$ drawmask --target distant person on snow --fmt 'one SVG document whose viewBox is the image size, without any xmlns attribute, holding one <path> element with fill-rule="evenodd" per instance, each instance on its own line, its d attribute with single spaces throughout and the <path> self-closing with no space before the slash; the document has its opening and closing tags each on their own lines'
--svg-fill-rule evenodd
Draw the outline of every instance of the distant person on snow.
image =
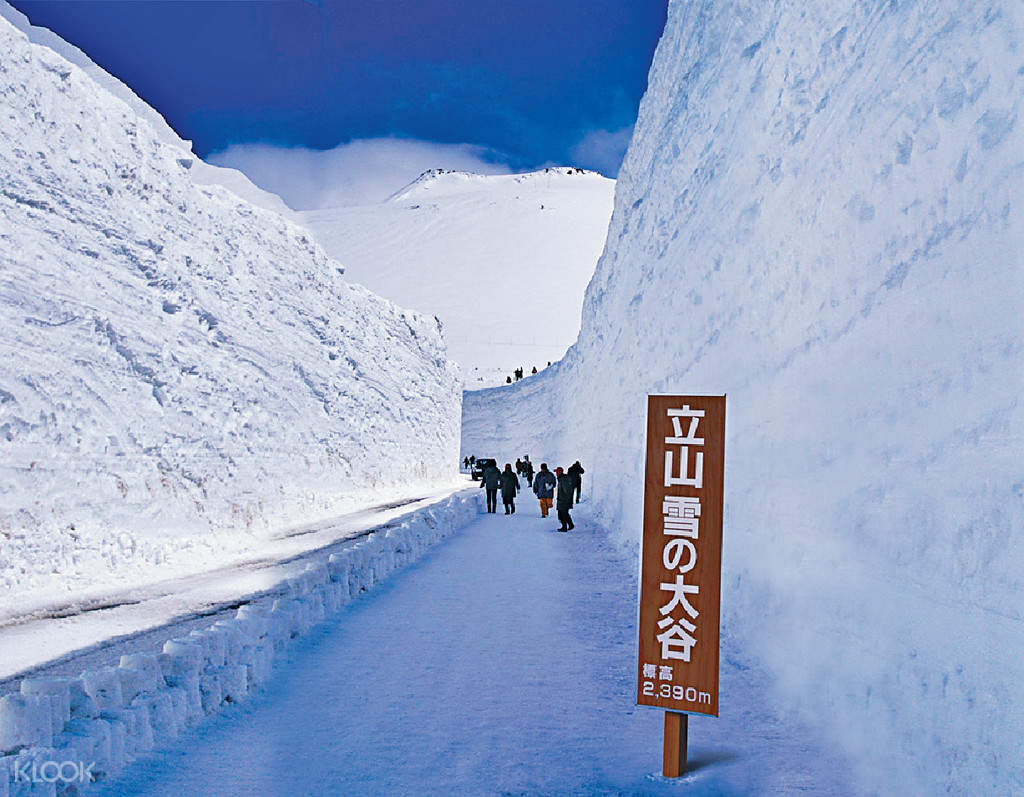
<svg viewBox="0 0 1024 797">
<path fill-rule="evenodd" d="M 515 471 L 517 475 L 523 475 L 523 464 L 522 460 L 517 458 L 515 465 Z"/>
<path fill-rule="evenodd" d="M 470 461 L 469 457 L 465 457 L 463 461 L 464 467 L 465 469 L 469 469 L 470 465 Z"/>
<path fill-rule="evenodd" d="M 534 472 L 534 469 L 531 461 L 527 457 L 523 464 L 523 470 L 528 486 L 532 488 Z"/>
<path fill-rule="evenodd" d="M 581 494 L 581 478 L 583 473 L 585 472 L 578 459 L 569 467 L 567 472 L 573 479 L 575 494 L 575 503 L 579 503 Z"/>
<path fill-rule="evenodd" d="M 557 531 L 564 532 L 575 528 L 569 511 L 573 505 L 573 494 L 575 487 L 574 479 L 559 466 L 555 470 L 557 482 L 556 491 L 556 506 L 558 519 L 562 525 Z"/>
<path fill-rule="evenodd" d="M 542 518 L 546 518 L 553 503 L 554 493 L 557 483 L 555 475 L 549 471 L 546 463 L 541 463 L 540 470 L 537 474 L 533 484 L 533 490 L 539 499 Z"/>
<path fill-rule="evenodd" d="M 497 492 L 500 485 L 501 473 L 496 465 L 490 464 L 483 469 L 481 477 L 481 488 L 486 488 L 487 508 L 487 513 L 496 513 Z"/>
<path fill-rule="evenodd" d="M 469 461 L 470 465 L 476 464 L 475 463 L 476 459 L 474 454 L 469 457 Z"/>
<path fill-rule="evenodd" d="M 532 369 L 531 373 L 534 375 L 538 373 L 536 366 L 535 365 Z"/>
<path fill-rule="evenodd" d="M 506 379 L 506 384 L 510 384 L 512 383 L 512 379 L 511 376 L 507 376 Z"/>
<path fill-rule="evenodd" d="M 506 463 L 504 471 L 500 476 L 500 483 L 503 502 L 506 514 L 515 514 L 515 505 L 514 500 L 520 488 L 520 483 L 517 477 L 512 471 L 512 467 L 510 463 Z"/>
</svg>

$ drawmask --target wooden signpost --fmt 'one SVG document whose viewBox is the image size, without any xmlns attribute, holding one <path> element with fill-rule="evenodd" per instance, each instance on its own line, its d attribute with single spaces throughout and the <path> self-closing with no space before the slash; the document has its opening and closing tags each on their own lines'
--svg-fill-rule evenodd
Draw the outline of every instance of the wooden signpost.
<svg viewBox="0 0 1024 797">
<path fill-rule="evenodd" d="M 637 704 L 666 709 L 663 775 L 677 778 L 686 770 L 687 722 L 689 712 L 718 716 L 719 626 L 724 475 L 725 396 L 677 396 L 655 395 L 648 397 L 647 443 L 639 606 L 639 639 Z"/>
</svg>

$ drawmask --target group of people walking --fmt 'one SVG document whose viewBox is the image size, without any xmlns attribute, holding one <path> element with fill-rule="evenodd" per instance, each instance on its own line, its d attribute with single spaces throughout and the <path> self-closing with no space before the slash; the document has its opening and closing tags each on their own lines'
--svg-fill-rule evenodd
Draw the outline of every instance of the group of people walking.
<svg viewBox="0 0 1024 797">
<path fill-rule="evenodd" d="M 517 382 L 524 378 L 524 370 L 522 366 L 513 370 L 513 375 Z M 506 376 L 506 384 L 511 384 L 513 381 L 513 376 Z M 538 371 L 535 365 L 532 369 L 531 374 L 536 375 Z M 550 361 L 547 365 L 551 365 Z"/>
<path fill-rule="evenodd" d="M 506 514 L 515 514 L 515 499 L 521 488 L 520 477 L 524 478 L 539 500 L 541 515 L 545 519 L 554 504 L 561 527 L 557 531 L 566 532 L 575 527 L 569 510 L 580 500 L 583 468 L 578 460 L 566 470 L 556 466 L 553 474 L 548 468 L 547 463 L 541 463 L 539 471 L 535 472 L 528 456 L 516 461 L 516 470 L 512 471 L 512 463 L 506 463 L 502 471 L 495 465 L 489 465 L 482 470 L 481 487 L 486 490 L 488 513 L 496 513 L 497 495 L 500 490 Z"/>
</svg>

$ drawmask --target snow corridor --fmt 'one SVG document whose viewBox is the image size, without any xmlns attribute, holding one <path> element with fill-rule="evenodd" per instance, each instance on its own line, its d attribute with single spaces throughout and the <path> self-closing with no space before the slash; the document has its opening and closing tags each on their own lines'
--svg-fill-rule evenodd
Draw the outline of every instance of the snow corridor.
<svg viewBox="0 0 1024 797">
<path fill-rule="evenodd" d="M 634 707 L 636 574 L 632 557 L 624 556 L 588 518 L 585 502 L 579 509 L 575 532 L 559 535 L 554 519 L 540 519 L 534 500 L 523 499 L 516 515 L 483 515 L 293 645 L 265 690 L 189 729 L 171 745 L 136 760 L 98 793 L 107 795 L 486 794 L 654 794 L 849 793 L 844 762 L 824 750 L 796 717 L 784 715 L 766 692 L 765 679 L 732 650 L 727 628 L 723 646 L 721 719 L 694 717 L 690 727 L 690 773 L 677 782 L 660 778 L 662 712 Z"/>
</svg>

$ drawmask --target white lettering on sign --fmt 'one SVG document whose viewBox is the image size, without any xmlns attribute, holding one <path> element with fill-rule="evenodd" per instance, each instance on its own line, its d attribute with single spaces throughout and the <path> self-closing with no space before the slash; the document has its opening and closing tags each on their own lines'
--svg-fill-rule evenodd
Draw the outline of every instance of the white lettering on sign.
<svg viewBox="0 0 1024 797">
<path fill-rule="evenodd" d="M 704 446 L 704 438 L 696 437 L 699 420 L 705 416 L 705 410 L 693 410 L 686 404 L 680 409 L 668 409 L 667 413 L 673 426 L 673 435 L 665 438 L 665 446 L 679 446 L 678 452 L 670 448 L 665 451 L 665 487 L 676 486 L 689 486 L 701 489 L 703 485 L 703 470 L 704 456 L 703 452 L 696 452 L 693 459 L 694 463 L 693 475 L 690 475 L 690 446 Z M 688 428 L 684 436 L 682 427 L 684 417 L 689 419 Z M 673 465 L 677 454 L 679 462 L 678 470 Z"/>
<path fill-rule="evenodd" d="M 642 694 L 651 697 L 660 697 L 664 699 L 685 700 L 692 702 L 711 705 L 712 701 L 711 694 L 705 691 L 701 691 L 692 686 L 676 685 L 664 683 L 657 686 L 654 681 L 648 680 L 642 683 Z"/>
<path fill-rule="evenodd" d="M 660 607 L 662 618 L 657 624 L 661 632 L 655 637 L 661 645 L 662 658 L 689 662 L 692 649 L 697 643 L 697 625 L 691 621 L 697 619 L 699 613 L 686 596 L 699 594 L 699 585 L 685 583 L 685 575 L 697 565 L 697 550 L 693 540 L 699 539 L 700 498 L 689 496 L 665 495 L 662 502 L 663 530 L 666 539 L 662 553 L 662 564 L 667 571 L 676 571 L 674 582 L 661 583 L 661 591 L 672 593 L 667 603 Z M 690 447 L 703 447 L 705 438 L 697 436 L 699 422 L 705 415 L 705 410 L 696 410 L 685 404 L 681 409 L 667 409 L 667 415 L 672 422 L 673 435 L 665 438 L 665 487 L 684 485 L 702 489 L 704 452 L 694 452 L 692 476 Z M 674 612 L 680 608 L 687 616 L 675 616 Z M 679 469 L 673 466 L 678 455 Z M 684 421 L 688 421 L 684 434 Z"/>
</svg>

